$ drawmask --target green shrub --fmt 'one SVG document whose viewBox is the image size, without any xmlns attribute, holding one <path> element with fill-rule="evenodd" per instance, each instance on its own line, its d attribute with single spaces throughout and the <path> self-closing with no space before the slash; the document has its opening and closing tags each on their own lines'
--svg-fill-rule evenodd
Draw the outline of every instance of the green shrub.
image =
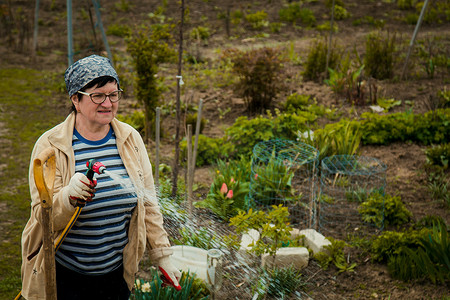
<svg viewBox="0 0 450 300">
<path fill-rule="evenodd" d="M 296 109 L 305 109 L 308 105 L 310 101 L 311 96 L 309 95 L 300 95 L 296 93 L 293 93 L 287 97 L 286 101 L 284 105 L 285 106 L 285 110 L 289 112 L 294 112 L 298 110 Z"/>
<path fill-rule="evenodd" d="M 197 113 L 193 114 L 192 113 L 186 115 L 186 120 L 185 124 L 187 129 L 187 125 L 192 125 L 192 134 L 194 135 L 196 131 L 197 121 Z M 203 131 L 207 121 L 202 117 L 200 121 L 200 124 L 199 133 L 202 133 Z"/>
<path fill-rule="evenodd" d="M 380 80 L 392 78 L 393 74 L 394 67 L 395 61 L 395 56 L 394 56 L 396 49 L 395 47 L 396 43 L 396 39 L 395 33 L 391 38 L 388 33 L 388 35 L 383 37 L 380 33 L 372 33 L 367 36 L 366 41 L 366 53 L 364 59 L 364 64 L 366 68 L 368 75 Z"/>
<path fill-rule="evenodd" d="M 168 44 L 173 41 L 170 31 L 172 27 L 169 25 L 163 25 L 155 24 L 148 27 L 144 26 L 132 34 L 127 40 L 127 50 L 132 58 L 136 75 L 136 84 L 135 86 L 137 99 L 144 104 L 145 118 L 145 135 L 147 140 L 150 136 L 150 132 L 154 132 L 152 129 L 154 122 L 156 108 L 159 103 L 160 97 L 163 91 L 163 78 L 156 76 L 158 72 L 160 64 L 175 60 L 175 51 Z"/>
<path fill-rule="evenodd" d="M 355 26 L 357 26 L 363 24 L 368 24 L 373 26 L 379 29 L 381 29 L 384 27 L 385 23 L 385 21 L 381 19 L 378 20 L 371 16 L 364 16 L 364 17 L 357 19 L 356 19 L 351 23 Z"/>
<path fill-rule="evenodd" d="M 445 87 L 444 89 L 440 91 L 439 90 L 437 94 L 440 99 L 441 106 L 438 108 L 445 108 L 450 107 L 450 89 L 447 90 Z"/>
<path fill-rule="evenodd" d="M 285 139 L 296 139 L 298 130 L 302 132 L 308 130 L 307 124 L 311 124 L 315 122 L 317 118 L 315 113 L 301 111 L 296 114 L 281 113 L 277 110 L 275 110 L 277 114 L 274 118 L 270 113 L 267 117 L 261 116 L 251 119 L 244 116 L 238 117 L 233 125 L 229 127 L 225 130 L 225 135 L 221 138 L 211 138 L 203 135 L 199 135 L 196 166 L 214 164 L 217 159 L 231 158 L 237 158 L 242 155 L 251 156 L 253 148 L 258 142 L 265 141 L 276 138 Z M 180 143 L 181 155 L 181 159 L 185 159 L 187 154 L 186 142 L 185 140 Z"/>
<path fill-rule="evenodd" d="M 318 262 L 321 267 L 326 270 L 329 266 L 331 264 L 335 265 L 338 269 L 338 273 L 345 272 L 353 272 L 357 264 L 355 263 L 350 264 L 347 260 L 344 253 L 344 248 L 351 246 L 344 241 L 327 237 L 327 238 L 332 244 L 324 246 L 324 250 L 314 255 L 314 257 Z"/>
<path fill-rule="evenodd" d="M 226 129 L 226 133 L 227 139 L 233 148 L 231 149 L 235 155 L 251 155 L 253 147 L 259 142 L 274 138 L 273 127 L 273 119 L 260 116 L 253 119 L 248 119 L 248 117 L 242 116 L 237 118 L 233 125 Z"/>
<path fill-rule="evenodd" d="M 441 216 L 433 215 L 426 215 L 418 220 L 414 226 L 415 229 L 420 229 L 418 230 L 425 228 L 431 229 L 434 227 L 432 226 L 440 225 L 447 229 L 448 231 L 448 228 L 445 221 Z"/>
<path fill-rule="evenodd" d="M 423 21 L 426 24 L 441 24 L 446 23 L 450 21 L 450 2 L 443 0 L 436 1 L 430 1 L 425 13 Z M 424 4 L 424 1 L 420 1 L 415 5 L 416 13 L 420 13 Z"/>
<path fill-rule="evenodd" d="M 309 113 L 295 114 L 280 114 L 277 112 L 276 118 L 269 114 L 268 117 L 260 116 L 253 119 L 249 119 L 243 116 L 237 118 L 234 124 L 230 127 L 226 129 L 226 139 L 230 146 L 232 155 L 236 156 L 243 155 L 251 155 L 253 147 L 259 142 L 276 138 L 285 139 L 295 139 L 297 130 L 306 131 L 308 128 L 306 124 L 314 122 L 316 120 L 316 116 Z"/>
<path fill-rule="evenodd" d="M 413 114 L 409 112 L 399 113 L 395 113 L 387 115 L 380 115 L 373 113 L 362 113 L 361 128 L 363 133 L 362 140 L 363 144 L 387 144 L 398 141 L 408 141 L 417 142 L 426 145 L 435 144 L 439 144 L 450 140 L 450 109 L 438 109 L 438 110 L 421 114 Z"/>
<path fill-rule="evenodd" d="M 238 76 L 239 80 L 235 86 L 237 92 L 244 99 L 248 111 L 261 113 L 267 109 L 271 108 L 272 102 L 278 93 L 285 89 L 285 86 L 282 84 L 285 73 L 283 71 L 283 60 L 280 51 L 270 48 L 261 48 L 244 52 L 236 49 L 226 50 L 223 56 L 229 58 L 233 64 L 232 70 L 234 74 Z"/>
<path fill-rule="evenodd" d="M 284 22 L 288 22 L 294 24 L 300 19 L 301 3 L 299 2 L 293 2 L 295 3 L 290 3 L 287 7 L 281 8 L 278 13 L 279 15 L 280 20 Z"/>
<path fill-rule="evenodd" d="M 335 114 L 336 110 L 323 105 L 318 105 L 315 98 L 312 99 L 310 95 L 301 95 L 294 93 L 287 97 L 284 107 L 286 114 L 295 114 L 299 116 L 306 116 L 306 113 L 311 114 L 311 116 L 306 118 L 310 120 L 314 120 L 313 116 L 320 117 L 326 115 L 327 119 L 331 120 L 336 118 Z M 299 131 L 297 128 L 297 132 Z"/>
<path fill-rule="evenodd" d="M 247 212 L 242 211 L 237 215 L 230 219 L 230 226 L 234 226 L 237 234 L 245 233 L 252 229 L 258 231 L 260 234 L 260 238 L 256 241 L 249 245 L 250 249 L 249 251 L 257 255 L 261 255 L 265 253 L 275 257 L 277 249 L 278 249 L 290 241 L 292 228 L 289 225 L 289 213 L 288 208 L 281 205 L 276 206 L 272 206 L 272 209 L 268 211 L 254 210 L 250 208 Z"/>
<path fill-rule="evenodd" d="M 268 14 L 264 11 L 263 10 L 254 13 L 245 15 L 245 20 L 250 24 L 252 29 L 257 30 L 264 28 L 262 27 L 267 27 L 269 24 L 268 18 Z"/>
<path fill-rule="evenodd" d="M 288 113 L 280 113 L 276 110 L 277 114 L 273 124 L 273 133 L 274 137 L 284 139 L 292 140 L 296 139 L 298 130 L 308 130 L 308 125 L 314 123 L 318 117 L 315 113 L 308 111 L 303 111 L 299 110 L 295 113 L 290 114 Z M 315 108 L 312 105 L 311 108 Z"/>
<path fill-rule="evenodd" d="M 240 161 L 234 161 L 226 162 L 222 160 L 217 160 L 217 171 L 209 192 L 206 199 L 195 203 L 195 207 L 207 208 L 209 209 L 224 221 L 228 221 L 230 217 L 235 216 L 240 211 L 246 209 L 245 204 L 245 198 L 249 191 L 250 163 L 242 157 Z"/>
<path fill-rule="evenodd" d="M 239 9 L 231 12 L 231 23 L 234 25 L 239 25 L 244 17 L 244 13 L 240 10 Z"/>
<path fill-rule="evenodd" d="M 431 165 L 443 167 L 445 169 L 449 168 L 450 154 L 450 143 L 446 143 L 448 144 L 434 145 L 426 149 L 425 152 L 428 164 Z"/>
<path fill-rule="evenodd" d="M 427 228 L 419 230 L 411 230 L 403 232 L 389 231 L 384 231 L 381 235 L 374 238 L 371 245 L 371 256 L 373 261 L 380 262 L 387 262 L 389 258 L 394 255 L 398 255 L 400 253 L 400 249 L 404 247 L 415 248 L 419 247 L 420 243 L 420 239 L 424 234 L 430 232 Z"/>
<path fill-rule="evenodd" d="M 427 279 L 434 283 L 440 283 L 444 284 L 450 280 L 450 238 L 448 235 L 447 228 L 441 224 L 435 224 L 431 231 L 425 234 L 420 237 L 418 247 L 411 248 L 407 247 L 400 248 L 399 255 L 391 256 L 388 263 L 388 268 L 389 272 L 394 278 L 406 281 L 417 279 Z"/>
<path fill-rule="evenodd" d="M 327 52 L 328 50 L 328 46 L 325 40 L 323 41 L 315 40 L 311 46 L 305 63 L 304 70 L 302 74 L 306 80 L 317 80 L 323 77 L 324 72 L 325 74 Z M 330 51 L 328 67 L 333 69 L 337 66 L 339 62 L 340 54 L 335 44 Z"/>
<path fill-rule="evenodd" d="M 334 16 L 336 20 L 342 20 L 346 19 L 350 17 L 350 13 L 343 7 L 339 5 L 335 5 L 335 9 Z"/>
<path fill-rule="evenodd" d="M 381 229 L 383 226 L 394 225 L 400 225 L 408 222 L 412 215 L 410 211 L 406 208 L 401 200 L 400 196 L 383 195 L 379 193 L 372 193 L 365 202 L 362 203 L 358 209 L 363 221 L 369 223 L 374 224 Z"/>
<path fill-rule="evenodd" d="M 190 33 L 190 38 L 194 40 L 200 40 L 204 41 L 208 40 L 210 36 L 210 32 L 209 28 L 202 26 L 198 26 L 194 28 L 193 28 Z"/>
<path fill-rule="evenodd" d="M 417 1 L 415 0 L 397 0 L 397 5 L 400 9 L 404 9 L 404 10 L 413 8 L 416 5 Z"/>
<path fill-rule="evenodd" d="M 117 119 L 130 125 L 135 129 L 142 134 L 144 130 L 144 125 L 145 119 L 144 112 L 140 110 L 136 110 L 130 115 L 125 115 L 119 114 L 117 115 Z"/>
<path fill-rule="evenodd" d="M 405 23 L 409 24 L 410 25 L 416 25 L 418 21 L 419 17 L 420 16 L 416 13 L 408 13 L 404 18 Z"/>
<path fill-rule="evenodd" d="M 128 37 L 131 33 L 131 29 L 128 25 L 122 24 L 111 24 L 108 28 L 106 32 L 106 34 L 121 37 Z"/>
<path fill-rule="evenodd" d="M 281 8 L 278 13 L 281 21 L 290 23 L 294 24 L 301 23 L 307 26 L 314 26 L 316 23 L 316 19 L 313 12 L 310 9 L 301 7 L 301 2 L 293 2 L 295 3 L 290 3 L 287 7 Z"/>
<path fill-rule="evenodd" d="M 229 155 L 230 151 L 227 149 L 223 138 L 211 138 L 200 134 L 198 138 L 198 142 L 196 162 L 196 166 L 210 165 L 215 163 L 217 159 L 224 159 Z M 187 159 L 187 143 L 184 139 L 180 144 L 180 159 Z M 195 138 L 193 137 L 193 143 Z"/>
<path fill-rule="evenodd" d="M 388 144 L 395 141 L 405 141 L 413 136 L 414 128 L 414 115 L 406 113 L 396 113 L 383 116 L 373 113 L 362 114 L 362 129 L 363 133 L 362 140 L 363 144 Z"/>
<path fill-rule="evenodd" d="M 329 33 L 331 29 L 331 25 L 330 21 L 326 21 L 321 24 L 317 25 L 316 29 L 320 32 L 324 32 Z M 335 23 L 334 21 L 332 31 L 333 33 L 337 33 L 339 31 L 339 27 L 336 21 Z"/>
<path fill-rule="evenodd" d="M 276 22 L 271 22 L 269 25 L 270 31 L 273 33 L 280 33 L 281 29 L 283 25 L 282 23 Z"/>
</svg>

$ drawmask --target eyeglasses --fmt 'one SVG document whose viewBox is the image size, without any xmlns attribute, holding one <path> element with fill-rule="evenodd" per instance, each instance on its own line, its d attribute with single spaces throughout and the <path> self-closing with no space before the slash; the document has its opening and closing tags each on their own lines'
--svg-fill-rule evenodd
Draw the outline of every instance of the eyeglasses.
<svg viewBox="0 0 450 300">
<path fill-rule="evenodd" d="M 108 96 L 112 103 L 118 102 L 121 98 L 123 93 L 123 90 L 117 90 L 108 94 L 102 93 L 88 93 L 80 91 L 78 91 L 78 93 L 89 96 L 92 102 L 96 104 L 102 104 L 106 99 Z"/>
</svg>

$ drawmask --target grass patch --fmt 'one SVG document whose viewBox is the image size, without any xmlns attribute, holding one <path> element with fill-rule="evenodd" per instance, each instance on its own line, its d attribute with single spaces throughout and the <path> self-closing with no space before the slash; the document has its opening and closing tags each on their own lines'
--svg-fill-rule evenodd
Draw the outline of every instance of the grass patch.
<svg viewBox="0 0 450 300">
<path fill-rule="evenodd" d="M 0 110 L 0 169 L 0 239 L 3 243 L 0 258 L 0 299 L 13 299 L 21 289 L 21 278 L 20 274 L 21 258 L 21 237 L 22 231 L 29 217 L 30 211 L 28 176 L 29 161 L 32 149 L 37 138 L 45 131 L 63 120 L 66 115 L 63 111 L 63 96 L 57 88 L 58 80 L 54 80 L 55 74 L 51 72 L 40 71 L 28 69 L 0 69 L 0 91 L 0 101 L 1 105 Z M 63 81 L 62 75 L 59 81 Z"/>
</svg>

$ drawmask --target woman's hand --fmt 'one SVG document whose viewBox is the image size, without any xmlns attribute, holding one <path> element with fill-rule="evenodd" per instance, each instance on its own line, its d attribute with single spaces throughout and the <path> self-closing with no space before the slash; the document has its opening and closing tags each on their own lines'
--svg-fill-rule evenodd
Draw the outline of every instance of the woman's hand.
<svg viewBox="0 0 450 300">
<path fill-rule="evenodd" d="M 92 201 L 95 191 L 96 193 L 95 187 L 97 183 L 95 179 L 90 181 L 87 176 L 81 173 L 75 173 L 72 177 L 67 187 L 67 194 L 70 202 L 74 206 L 84 207 L 86 203 Z"/>
<path fill-rule="evenodd" d="M 181 286 L 180 286 L 178 281 L 181 277 L 181 273 L 172 263 L 169 256 L 164 256 L 166 257 L 162 257 L 158 262 L 157 265 L 159 269 L 163 275 L 163 283 L 169 285 L 173 286 L 176 290 L 181 290 Z"/>
</svg>

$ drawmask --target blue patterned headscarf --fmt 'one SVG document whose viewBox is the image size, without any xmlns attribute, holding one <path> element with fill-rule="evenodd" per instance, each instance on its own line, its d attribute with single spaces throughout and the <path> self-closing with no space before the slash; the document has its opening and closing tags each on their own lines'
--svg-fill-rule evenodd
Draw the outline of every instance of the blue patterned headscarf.
<svg viewBox="0 0 450 300">
<path fill-rule="evenodd" d="M 108 58 L 96 55 L 92 55 L 81 59 L 72 64 L 65 72 L 65 79 L 66 87 L 70 97 L 79 91 L 86 85 L 93 80 L 99 77 L 104 76 L 110 76 L 114 78 L 119 85 L 119 80 L 118 76 L 109 59 Z"/>
</svg>

